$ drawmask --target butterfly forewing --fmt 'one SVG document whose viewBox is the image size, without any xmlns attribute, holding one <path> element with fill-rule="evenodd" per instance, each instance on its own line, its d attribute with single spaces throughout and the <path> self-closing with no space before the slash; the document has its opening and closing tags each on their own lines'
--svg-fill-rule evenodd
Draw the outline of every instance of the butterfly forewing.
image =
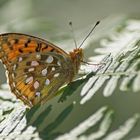
<svg viewBox="0 0 140 140">
<path fill-rule="evenodd" d="M 72 63 L 70 58 L 69 55 L 59 48 L 48 42 L 38 38 L 26 35 L 18 34 L 5 34 L 0 37 L 0 57 L 6 68 L 8 73 L 9 85 L 10 83 L 11 90 L 17 97 L 24 101 L 24 103 L 28 104 L 30 106 L 37 104 L 37 103 L 45 101 L 53 97 L 57 90 L 65 83 L 69 81 L 73 78 L 74 72 Z"/>
<path fill-rule="evenodd" d="M 27 54 L 37 52 L 51 52 L 55 51 L 55 52 L 67 55 L 67 53 L 61 49 L 54 45 L 50 43 L 45 40 L 35 37 L 27 35 L 21 34 L 11 33 L 7 33 L 9 34 L 2 34 L 0 37 L 0 54 L 0 58 L 5 57 L 6 57 L 7 61 L 13 61 L 18 56 L 22 54 Z"/>
</svg>

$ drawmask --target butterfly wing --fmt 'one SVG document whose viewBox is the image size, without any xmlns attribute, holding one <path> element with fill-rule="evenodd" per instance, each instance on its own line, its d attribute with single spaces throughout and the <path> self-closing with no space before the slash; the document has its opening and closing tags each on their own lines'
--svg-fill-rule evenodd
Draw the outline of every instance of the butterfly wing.
<svg viewBox="0 0 140 140">
<path fill-rule="evenodd" d="M 58 89 L 65 83 L 69 81 L 73 78 L 74 74 L 73 66 L 70 58 L 69 55 L 59 48 L 41 39 L 25 35 L 17 34 L 6 34 L 0 37 L 1 40 L 0 57 L 2 61 L 6 67 L 7 70 L 10 87 L 12 92 L 26 104 L 30 106 L 34 105 L 40 102 L 43 102 L 52 98 Z"/>
<path fill-rule="evenodd" d="M 68 55 L 67 53 L 58 47 L 45 40 L 32 36 L 23 34 L 15 33 L 9 33 L 5 34 L 1 34 L 0 37 L 0 58 L 3 60 L 5 60 L 5 63 L 9 63 L 15 59 L 17 59 L 15 58 L 23 53 L 26 54 L 37 52 L 56 52 L 64 55 Z"/>
</svg>

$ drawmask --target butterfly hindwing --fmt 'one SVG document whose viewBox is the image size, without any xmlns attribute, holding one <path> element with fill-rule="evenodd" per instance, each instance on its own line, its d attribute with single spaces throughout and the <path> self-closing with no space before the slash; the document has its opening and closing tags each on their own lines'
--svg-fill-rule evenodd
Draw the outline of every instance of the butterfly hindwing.
<svg viewBox="0 0 140 140">
<path fill-rule="evenodd" d="M 64 57 L 60 54 L 58 54 L 51 52 L 47 52 L 49 53 L 39 53 L 41 54 L 36 53 L 30 54 L 30 57 L 27 55 L 22 57 L 22 55 L 16 60 L 17 62 L 12 66 L 14 70 L 14 73 L 9 73 L 9 79 L 12 91 L 16 93 L 21 94 L 22 97 L 23 95 L 23 100 L 27 99 L 26 103 L 28 100 L 30 104 L 37 104 L 35 103 L 40 102 L 43 100 L 47 100 L 54 96 L 54 95 L 59 88 L 60 87 L 65 83 L 69 81 L 68 77 L 70 77 L 72 68 L 70 69 L 69 65 L 71 65 L 71 62 L 69 58 Z"/>
</svg>

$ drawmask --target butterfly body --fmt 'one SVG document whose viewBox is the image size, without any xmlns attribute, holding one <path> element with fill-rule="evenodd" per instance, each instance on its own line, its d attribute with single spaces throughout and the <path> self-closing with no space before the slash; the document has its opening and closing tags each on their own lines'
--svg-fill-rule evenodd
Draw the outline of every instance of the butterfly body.
<svg viewBox="0 0 140 140">
<path fill-rule="evenodd" d="M 58 89 L 63 85 L 72 81 L 74 77 L 78 72 L 81 62 L 83 58 L 83 51 L 81 48 L 77 48 L 68 54 L 64 50 L 45 40 L 32 36 L 23 34 L 15 33 L 0 34 L 0 58 L 6 69 L 8 80 L 11 90 L 14 94 L 26 104 L 31 107 L 36 104 L 45 102 L 55 96 Z"/>
</svg>

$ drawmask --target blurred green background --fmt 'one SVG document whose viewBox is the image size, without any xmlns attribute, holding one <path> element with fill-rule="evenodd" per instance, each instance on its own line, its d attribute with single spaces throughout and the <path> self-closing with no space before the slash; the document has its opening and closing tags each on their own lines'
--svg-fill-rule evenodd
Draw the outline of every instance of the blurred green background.
<svg viewBox="0 0 140 140">
<path fill-rule="evenodd" d="M 95 33 L 90 37 L 93 37 L 93 41 L 95 44 L 93 48 L 85 48 L 85 56 L 91 56 L 96 54 L 90 52 L 96 47 L 99 47 L 99 39 L 107 35 L 111 32 L 111 29 L 118 25 L 120 22 L 126 18 L 131 18 L 140 19 L 140 0 L 105 0 L 107 1 L 99 0 L 0 0 L 0 33 L 11 32 L 18 32 L 32 35 L 40 37 L 46 39 L 51 42 L 66 50 L 71 50 L 74 48 L 74 44 L 71 35 L 70 29 L 68 23 L 72 21 L 77 42 L 79 43 L 90 29 L 93 24 L 99 19 L 102 23 L 97 27 Z M 85 108 L 89 108 L 87 111 L 89 115 L 92 111 L 93 112 L 102 106 L 107 105 L 115 111 L 117 116 L 114 121 L 113 128 L 114 130 L 118 124 L 119 125 L 124 122 L 127 118 L 131 116 L 135 113 L 140 112 L 139 106 L 140 106 L 140 94 L 131 94 L 131 91 L 123 93 L 118 90 L 109 98 L 104 98 L 102 94 L 102 88 L 95 96 L 95 97 L 86 104 Z M 5 71 L 2 64 L 0 66 L 0 78 L 1 83 L 6 83 Z M 134 136 L 139 134 L 140 126 L 140 122 L 137 126 L 136 131 L 131 135 Z M 77 115 L 81 114 L 77 111 L 78 113 L 73 116 L 81 117 Z M 80 95 L 75 95 L 76 97 Z M 83 116 L 86 112 L 82 114 Z"/>
</svg>

